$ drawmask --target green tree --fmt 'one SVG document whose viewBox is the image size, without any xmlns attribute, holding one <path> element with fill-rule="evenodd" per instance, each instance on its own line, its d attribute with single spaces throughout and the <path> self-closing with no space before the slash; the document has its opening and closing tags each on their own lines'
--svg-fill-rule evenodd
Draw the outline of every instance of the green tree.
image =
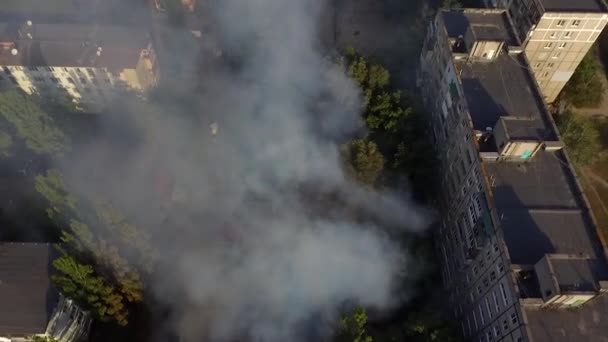
<svg viewBox="0 0 608 342">
<path fill-rule="evenodd" d="M 373 342 L 373 338 L 366 333 L 367 316 L 366 311 L 362 308 L 357 308 L 350 313 L 342 318 L 340 322 L 340 328 L 337 335 L 337 342 Z"/>
<path fill-rule="evenodd" d="M 600 77 L 604 77 L 602 71 L 601 66 L 595 58 L 592 50 L 583 59 L 575 71 L 573 75 L 562 91 L 561 99 L 577 107 L 596 107 L 600 105 L 603 99 L 605 89 Z"/>
<path fill-rule="evenodd" d="M 441 7 L 445 9 L 458 9 L 463 7 L 462 3 L 460 1 L 456 0 L 443 0 Z"/>
<path fill-rule="evenodd" d="M 106 304 L 118 306 L 114 303 L 136 303 L 143 300 L 143 281 L 139 270 L 150 271 L 156 258 L 147 236 L 134 226 L 128 223 L 124 216 L 107 202 L 97 199 L 90 202 L 84 198 L 76 198 L 69 194 L 65 187 L 61 174 L 58 170 L 49 170 L 46 174 L 37 176 L 35 180 L 35 188 L 49 203 L 48 215 L 60 225 L 66 228 L 62 232 L 61 239 L 69 253 L 66 253 L 65 258 L 71 258 L 72 263 L 63 262 L 54 266 L 70 267 L 74 270 L 73 262 L 87 260 L 82 266 L 89 265 L 98 277 L 112 287 L 110 299 L 114 302 Z M 117 313 L 113 317 L 119 324 L 126 324 L 127 311 L 115 309 L 106 312 Z M 139 262 L 132 262 L 126 259 L 124 252 L 128 250 L 135 260 L 135 252 L 139 252 Z M 69 291 L 71 284 L 64 278 L 55 279 L 62 282 L 60 288 L 64 291 Z M 79 302 L 88 298 L 82 295 L 74 299 Z M 93 291 L 91 287 L 83 287 L 83 291 Z M 85 302 L 84 306 L 90 307 L 93 303 Z M 92 298 L 96 296 L 95 292 L 91 294 Z"/>
<path fill-rule="evenodd" d="M 32 342 L 58 342 L 60 341 L 51 336 L 41 336 L 35 335 L 37 336 L 32 336 L 31 339 Z"/>
<path fill-rule="evenodd" d="M 56 124 L 54 120 L 26 95 L 15 91 L 0 93 L 0 115 L 10 123 L 15 129 L 19 138 L 24 139 L 28 148 L 39 154 L 47 154 L 53 156 L 61 156 L 68 149 L 69 143 L 69 139 Z"/>
<path fill-rule="evenodd" d="M 46 211 L 51 219 L 54 219 L 61 214 L 65 215 L 67 210 L 72 211 L 76 210 L 75 199 L 65 190 L 65 186 L 60 172 L 55 169 L 47 171 L 45 175 L 39 175 L 35 177 L 35 190 L 39 193 L 48 201 L 50 206 Z"/>
<path fill-rule="evenodd" d="M 408 116 L 412 114 L 413 109 L 409 107 L 404 108 L 401 104 L 401 93 L 399 92 L 387 93 L 389 92 L 383 92 L 383 93 L 376 95 L 372 100 L 368 108 L 368 112 L 365 118 L 367 126 L 372 130 L 380 130 L 392 134 L 398 133 L 400 126 Z"/>
<path fill-rule="evenodd" d="M 104 321 L 114 321 L 123 326 L 127 324 L 127 312 L 123 298 L 119 293 L 100 276 L 96 274 L 92 266 L 81 263 L 75 260 L 73 256 L 67 255 L 64 250 L 64 255 L 53 261 L 53 265 L 60 274 L 51 276 L 52 283 L 63 293 L 94 313 L 96 317 Z"/>
<path fill-rule="evenodd" d="M 13 142 L 11 135 L 6 132 L 2 131 L 0 131 L 0 155 L 5 156 L 5 157 L 10 156 L 11 153 L 10 150 L 12 146 Z"/>
<path fill-rule="evenodd" d="M 342 156 L 346 166 L 346 170 L 349 175 L 361 183 L 368 186 L 375 186 L 383 170 L 385 162 L 383 156 L 375 143 L 364 139 L 357 139 L 345 144 L 342 149 Z"/>
<path fill-rule="evenodd" d="M 581 117 L 570 111 L 567 111 L 556 116 L 556 122 L 563 140 L 568 150 L 570 157 L 577 163 L 583 165 L 590 163 L 598 154 L 601 150 L 600 135 L 593 122 L 588 119 Z"/>
</svg>

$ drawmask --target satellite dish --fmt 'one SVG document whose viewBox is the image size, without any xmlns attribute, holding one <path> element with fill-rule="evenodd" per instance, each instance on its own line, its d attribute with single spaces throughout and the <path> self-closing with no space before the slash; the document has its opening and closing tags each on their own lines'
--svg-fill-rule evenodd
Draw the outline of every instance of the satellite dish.
<svg viewBox="0 0 608 342">
<path fill-rule="evenodd" d="M 27 37 L 30 39 L 33 39 L 33 35 L 31 33 L 27 33 Z"/>
<path fill-rule="evenodd" d="M 101 50 L 97 50 L 96 53 L 97 56 L 101 56 Z"/>
<path fill-rule="evenodd" d="M 15 48 L 14 47 L 11 51 L 11 54 L 14 56 L 18 55 L 18 50 Z"/>
<path fill-rule="evenodd" d="M 26 26 L 32 26 L 33 24 L 31 20 L 27 20 L 26 24 L 28 25 Z"/>
</svg>

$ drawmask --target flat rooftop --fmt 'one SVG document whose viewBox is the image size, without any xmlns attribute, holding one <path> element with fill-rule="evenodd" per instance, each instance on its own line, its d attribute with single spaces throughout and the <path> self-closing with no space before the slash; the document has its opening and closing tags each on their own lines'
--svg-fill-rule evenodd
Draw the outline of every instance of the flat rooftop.
<svg viewBox="0 0 608 342">
<path fill-rule="evenodd" d="M 530 308 L 524 307 L 531 340 L 535 342 L 608 342 L 608 296 L 599 296 L 579 308 L 571 310 L 551 310 Z"/>
<path fill-rule="evenodd" d="M 100 0 L 13 0 L 7 1 L 5 0 L 0 7 L 0 20 L 11 20 L 18 19 L 23 21 L 30 20 L 37 22 L 62 23 L 74 23 L 78 22 L 83 23 L 105 23 L 144 24 L 149 17 L 149 11 L 147 2 L 143 1 L 108 0 L 98 1 Z"/>
<path fill-rule="evenodd" d="M 564 254 L 583 255 L 599 260 L 596 276 L 600 279 L 606 279 L 608 275 L 608 267 L 604 259 L 602 246 L 589 216 L 582 207 L 582 201 L 572 173 L 562 153 L 540 151 L 531 161 L 524 163 L 486 163 L 485 167 L 493 187 L 493 194 L 497 211 L 511 259 L 514 264 L 535 264 L 546 254 Z"/>
<path fill-rule="evenodd" d="M 50 276 L 52 268 L 51 263 L 56 253 L 51 244 L 24 243 L 0 243 L 0 336 L 15 335 L 27 335 L 44 333 L 52 311 L 57 303 L 57 295 L 50 283 Z"/>
<path fill-rule="evenodd" d="M 146 31 L 129 27 L 85 24 L 34 24 L 29 26 L 22 22 L 0 22 L 0 42 L 13 43 L 18 52 L 17 56 L 11 53 L 12 47 L 0 48 L 0 64 L 4 65 L 25 66 L 44 66 L 73 67 L 77 66 L 90 67 L 106 67 L 112 69 L 121 69 L 127 67 L 134 67 L 139 59 L 140 51 L 147 47 L 150 41 L 150 37 Z M 98 47 L 102 48 L 98 56 Z"/>
<path fill-rule="evenodd" d="M 462 72 L 460 76 L 469 108 L 473 125 L 476 130 L 484 131 L 488 127 L 494 128 L 499 119 L 503 117 L 522 118 L 519 122 L 510 122 L 511 130 L 515 135 L 518 131 L 528 136 L 533 129 L 534 135 L 538 135 L 547 140 L 556 140 L 556 134 L 551 130 L 544 111 L 544 104 L 539 96 L 525 59 L 521 56 L 508 54 L 504 52 L 493 61 L 474 63 L 457 62 L 456 67 Z"/>
<path fill-rule="evenodd" d="M 545 10 L 551 12 L 607 12 L 606 8 L 603 3 L 599 0 L 540 0 L 541 3 Z"/>
<path fill-rule="evenodd" d="M 595 292 L 599 290 L 600 286 L 597 280 L 596 271 L 598 261 L 595 259 L 591 259 L 584 257 L 553 255 L 549 257 L 549 261 L 554 272 L 560 291 L 567 292 Z"/>
<path fill-rule="evenodd" d="M 572 169 L 562 151 L 552 152 L 541 150 L 528 162 L 484 162 L 485 170 L 491 184 L 494 201 L 511 260 L 514 264 L 535 265 L 545 254 L 567 254 L 590 258 L 593 279 L 608 279 L 608 265 L 605 259 L 603 248 L 589 214 L 585 208 L 579 187 Z M 557 133 L 523 55 L 511 55 L 503 51 L 495 60 L 475 62 L 456 61 L 474 129 L 484 132 L 487 127 L 494 128 L 500 120 L 512 139 L 547 141 L 557 141 Z M 568 273 L 569 264 L 564 266 L 564 273 Z"/>
<path fill-rule="evenodd" d="M 478 9 L 465 9 L 461 10 L 443 10 L 443 17 L 449 38 L 457 38 L 466 34 L 468 28 L 470 27 L 478 40 L 485 40 L 504 41 L 509 45 L 518 45 L 514 36 L 509 29 L 509 24 L 506 12 L 498 10 Z"/>
</svg>

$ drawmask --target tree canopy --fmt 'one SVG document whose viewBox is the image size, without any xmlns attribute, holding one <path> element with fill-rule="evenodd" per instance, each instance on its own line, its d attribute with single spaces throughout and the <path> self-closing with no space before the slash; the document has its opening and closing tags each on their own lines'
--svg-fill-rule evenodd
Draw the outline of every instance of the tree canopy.
<svg viewBox="0 0 608 342">
<path fill-rule="evenodd" d="M 345 72 L 360 87 L 363 115 L 366 125 L 370 132 L 365 140 L 374 144 L 376 151 L 383 155 L 384 162 L 391 170 L 380 168 L 379 158 L 371 153 L 370 145 L 364 146 L 361 141 L 355 141 L 347 145 L 346 152 L 347 167 L 352 166 L 348 171 L 365 184 L 370 185 L 377 181 L 382 171 L 397 171 L 396 174 L 404 174 L 413 183 L 416 193 L 427 195 L 434 179 L 428 176 L 433 174 L 435 165 L 434 150 L 432 145 L 426 137 L 427 123 L 423 113 L 415 108 L 411 99 L 405 96 L 401 92 L 392 90 L 390 74 L 388 70 L 379 65 L 372 63 L 358 54 L 352 49 L 347 49 L 345 60 Z M 359 155 L 359 163 L 355 160 Z"/>
<path fill-rule="evenodd" d="M 64 133 L 56 124 L 52 117 L 45 112 L 32 100 L 28 96 L 17 91 L 0 92 L 0 115 L 12 125 L 13 125 L 19 138 L 24 139 L 27 147 L 39 154 L 46 154 L 52 156 L 61 156 L 69 148 L 69 139 Z"/>
<path fill-rule="evenodd" d="M 369 186 L 374 186 L 377 182 L 383 170 L 385 162 L 383 156 L 374 142 L 363 139 L 356 139 L 344 145 L 342 149 L 342 154 L 346 167 L 347 173 L 353 178 L 363 184 Z"/>
<path fill-rule="evenodd" d="M 571 111 L 567 111 L 556 116 L 556 122 L 563 140 L 573 161 L 579 164 L 584 165 L 590 163 L 598 154 L 601 150 L 600 135 L 597 129 L 591 120 L 585 118 L 578 115 Z"/>
<path fill-rule="evenodd" d="M 585 56 L 564 88 L 561 97 L 562 100 L 577 107 L 596 107 L 600 105 L 603 99 L 605 89 L 600 77 L 604 77 L 601 66 L 595 58 L 592 50 Z"/>
<path fill-rule="evenodd" d="M 340 321 L 340 327 L 336 338 L 336 342 L 373 342 L 373 338 L 366 333 L 367 315 L 366 311 L 362 308 L 357 308 L 345 316 L 344 315 Z"/>
<path fill-rule="evenodd" d="M 151 272 L 156 256 L 149 243 L 148 237 L 140 230 L 128 223 L 124 215 L 107 201 L 99 199 L 91 201 L 81 197 L 77 198 L 71 195 L 66 188 L 60 172 L 56 170 L 49 170 L 46 174 L 37 176 L 35 180 L 35 188 L 49 203 L 48 215 L 63 228 L 61 239 L 63 245 L 60 249 L 63 255 L 54 265 L 61 274 L 53 278 L 53 282 L 62 292 L 71 297 L 86 308 L 91 309 L 96 316 L 103 320 L 112 320 L 122 325 L 127 324 L 127 303 L 137 303 L 143 300 L 143 278 L 141 272 Z M 125 257 L 128 249 L 130 258 Z"/>
</svg>

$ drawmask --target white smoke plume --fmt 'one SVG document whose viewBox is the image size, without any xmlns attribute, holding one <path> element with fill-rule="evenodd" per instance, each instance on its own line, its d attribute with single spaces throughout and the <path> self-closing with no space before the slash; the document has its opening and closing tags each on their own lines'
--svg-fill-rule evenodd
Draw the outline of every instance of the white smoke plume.
<svg viewBox="0 0 608 342">
<path fill-rule="evenodd" d="M 111 139 L 84 146 L 61 165 L 69 183 L 81 193 L 100 194 L 113 199 L 141 229 L 147 230 L 160 257 L 156 271 L 148 283 L 149 291 L 172 311 L 170 326 L 186 341 L 302 341 L 327 336 L 343 305 L 352 303 L 386 310 L 399 303 L 409 294 L 395 292 L 408 277 L 408 267 L 416 260 L 400 247 L 395 236 L 405 231 L 420 232 L 426 227 L 427 213 L 402 194 L 369 191 L 347 179 L 341 168 L 338 143 L 361 130 L 359 91 L 345 75 L 342 67 L 325 59 L 319 43 L 319 19 L 328 4 L 320 0 L 224 0 L 211 5 L 214 28 L 214 39 L 229 54 L 240 53 L 238 65 L 209 68 L 200 75 L 203 91 L 195 96 L 188 116 L 201 119 L 198 127 L 182 115 L 184 104 L 179 101 L 165 106 L 121 107 L 107 117 Z M 161 195 L 156 191 L 158 174 L 165 174 L 174 183 L 169 194 Z M 217 135 L 212 135 L 208 126 L 217 121 Z"/>
</svg>

